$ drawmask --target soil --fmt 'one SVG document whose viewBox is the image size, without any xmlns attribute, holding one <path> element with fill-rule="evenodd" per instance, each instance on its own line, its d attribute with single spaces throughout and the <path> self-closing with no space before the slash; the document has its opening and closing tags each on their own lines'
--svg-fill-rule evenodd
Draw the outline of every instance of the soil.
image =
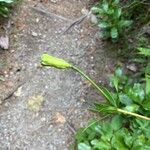
<svg viewBox="0 0 150 150">
<path fill-rule="evenodd" d="M 62 34 L 64 30 L 68 27 L 73 20 L 83 15 L 82 10 L 89 7 L 90 1 L 86 0 L 48 0 L 43 0 L 43 2 L 32 0 L 26 0 L 19 6 L 19 10 L 13 14 L 11 21 L 12 23 L 12 27 L 10 37 L 10 46 L 9 50 L 0 50 L 0 76 L 5 80 L 0 82 L 0 150 L 65 150 L 69 149 L 69 145 L 74 142 L 73 137 L 74 131 L 80 127 L 85 125 L 94 115 L 85 108 L 89 107 L 85 103 L 90 102 L 96 99 L 102 99 L 95 92 L 91 92 L 90 85 L 76 73 L 71 70 L 59 70 L 52 68 L 45 68 L 40 65 L 40 56 L 45 52 L 54 56 L 70 61 L 81 68 L 98 82 L 105 83 L 113 69 L 113 65 L 115 61 L 115 56 L 113 53 L 105 49 L 105 43 L 98 38 L 98 29 L 90 23 L 89 18 L 80 24 L 73 27 L 67 33 Z M 55 17 L 51 17 L 45 14 L 32 9 L 33 6 L 46 8 L 46 11 L 66 18 L 65 20 Z"/>
</svg>

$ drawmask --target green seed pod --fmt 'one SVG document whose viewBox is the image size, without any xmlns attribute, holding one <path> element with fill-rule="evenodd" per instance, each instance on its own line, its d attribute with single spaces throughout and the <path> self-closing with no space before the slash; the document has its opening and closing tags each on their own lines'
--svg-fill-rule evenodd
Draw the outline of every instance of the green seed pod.
<svg viewBox="0 0 150 150">
<path fill-rule="evenodd" d="M 65 60 L 54 57 L 47 54 L 43 54 L 41 57 L 41 64 L 47 66 L 56 67 L 54 68 L 62 69 L 71 68 L 72 66 L 72 65 L 65 61 Z"/>
</svg>

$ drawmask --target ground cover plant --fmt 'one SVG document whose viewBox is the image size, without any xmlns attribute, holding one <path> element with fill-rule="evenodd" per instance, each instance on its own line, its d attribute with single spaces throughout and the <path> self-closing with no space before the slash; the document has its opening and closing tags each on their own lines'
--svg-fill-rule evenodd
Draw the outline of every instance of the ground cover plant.
<svg viewBox="0 0 150 150">
<path fill-rule="evenodd" d="M 0 15 L 4 17 L 7 17 L 9 15 L 10 11 L 10 6 L 16 2 L 16 0 L 0 0 Z"/>
<path fill-rule="evenodd" d="M 127 35 L 130 35 L 133 31 L 133 30 L 145 24 L 148 24 L 150 19 L 149 15 L 150 13 L 149 5 L 150 5 L 149 1 L 145 0 L 142 1 L 138 0 L 130 0 L 126 1 L 116 0 L 102 0 L 96 5 L 92 7 L 91 11 L 97 16 L 98 22 L 98 26 L 101 30 L 101 35 L 104 39 L 108 39 L 111 38 L 113 42 L 114 41 L 118 41 L 119 39 L 124 40 L 122 37 L 127 37 Z M 132 32 L 128 32 L 131 31 L 132 31 Z"/>
<path fill-rule="evenodd" d="M 110 115 L 114 114 L 116 116 L 112 119 L 111 123 L 107 121 L 103 122 L 97 121 L 92 122 L 87 128 L 80 129 L 75 136 L 76 140 L 76 145 L 71 149 L 86 150 L 110 150 L 120 150 L 118 149 L 127 150 L 131 149 L 134 150 L 146 150 L 150 149 L 150 118 L 149 119 L 150 113 L 150 100 L 149 102 L 150 94 L 150 78 L 148 78 L 145 82 L 141 83 L 133 83 L 132 80 L 123 74 L 122 68 L 117 68 L 112 78 L 111 83 L 115 90 L 109 90 L 102 85 L 98 85 L 89 77 L 85 74 L 77 67 L 61 59 L 51 56 L 47 54 L 43 54 L 41 58 L 41 64 L 45 66 L 49 66 L 54 67 L 60 69 L 72 69 L 78 72 L 82 76 L 89 81 L 94 88 L 104 96 L 105 102 L 99 102 L 93 104 L 95 105 L 91 107 L 91 111 L 99 112 L 107 115 L 110 114 Z M 141 47 L 139 52 L 143 54 L 143 48 L 141 52 Z M 147 76 L 149 77 L 149 72 Z"/>
<path fill-rule="evenodd" d="M 132 73 L 128 74 L 128 73 L 125 74 L 124 70 L 119 65 L 116 69 L 110 80 L 110 84 L 107 88 L 101 85 L 96 84 L 90 77 L 85 74 L 77 67 L 61 59 L 50 56 L 47 54 L 42 55 L 41 60 L 41 64 L 47 66 L 51 66 L 60 69 L 72 69 L 77 72 L 91 83 L 92 86 L 104 97 L 104 101 L 99 102 L 94 102 L 91 105 L 90 110 L 94 112 L 99 113 L 103 117 L 99 120 L 95 120 L 91 121 L 87 127 L 80 128 L 77 132 L 75 136 L 75 144 L 71 145 L 70 149 L 75 150 L 134 150 L 150 150 L 150 51 L 149 47 L 148 42 L 144 35 L 144 31 L 141 35 L 141 26 L 148 25 L 149 23 L 149 10 L 146 4 L 150 4 L 146 0 L 142 1 L 136 0 L 123 1 L 115 0 L 103 0 L 97 5 L 92 8 L 92 12 L 97 15 L 98 21 L 98 25 L 102 31 L 102 37 L 106 39 L 112 39 L 115 43 L 118 39 L 122 39 L 123 49 L 127 46 L 127 50 L 132 50 L 132 59 L 134 56 L 133 62 L 138 65 L 139 69 L 134 75 Z M 132 41 L 133 33 L 136 34 L 137 41 L 134 43 L 135 39 L 134 37 Z M 126 35 L 128 29 L 130 32 L 132 28 L 132 33 Z M 140 28 L 139 33 L 134 29 Z"/>
<path fill-rule="evenodd" d="M 132 22 L 132 20 L 127 20 L 124 15 L 122 11 L 122 9 L 120 5 L 119 0 L 104 0 L 97 5 L 92 8 L 92 12 L 97 16 L 99 20 L 98 25 L 102 30 L 102 37 L 106 39 L 111 38 L 112 38 L 113 41 L 117 41 L 119 37 L 123 34 L 124 29 L 131 26 Z"/>
</svg>

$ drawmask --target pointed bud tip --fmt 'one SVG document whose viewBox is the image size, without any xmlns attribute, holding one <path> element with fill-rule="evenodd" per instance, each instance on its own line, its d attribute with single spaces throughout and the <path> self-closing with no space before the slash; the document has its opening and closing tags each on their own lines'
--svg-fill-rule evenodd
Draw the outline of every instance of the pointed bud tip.
<svg viewBox="0 0 150 150">
<path fill-rule="evenodd" d="M 54 68 L 62 69 L 71 68 L 72 66 L 72 65 L 65 61 L 65 60 L 57 58 L 47 54 L 43 54 L 41 57 L 41 64 L 47 66 L 56 67 Z"/>
</svg>

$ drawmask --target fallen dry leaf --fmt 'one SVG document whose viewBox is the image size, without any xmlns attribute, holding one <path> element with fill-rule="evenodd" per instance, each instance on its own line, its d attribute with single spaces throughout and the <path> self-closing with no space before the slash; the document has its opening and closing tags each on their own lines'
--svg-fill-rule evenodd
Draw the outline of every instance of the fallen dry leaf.
<svg viewBox="0 0 150 150">
<path fill-rule="evenodd" d="M 64 116 L 58 112 L 57 112 L 55 116 L 55 122 L 57 123 L 61 123 L 62 124 L 66 122 L 66 120 Z"/>
</svg>

